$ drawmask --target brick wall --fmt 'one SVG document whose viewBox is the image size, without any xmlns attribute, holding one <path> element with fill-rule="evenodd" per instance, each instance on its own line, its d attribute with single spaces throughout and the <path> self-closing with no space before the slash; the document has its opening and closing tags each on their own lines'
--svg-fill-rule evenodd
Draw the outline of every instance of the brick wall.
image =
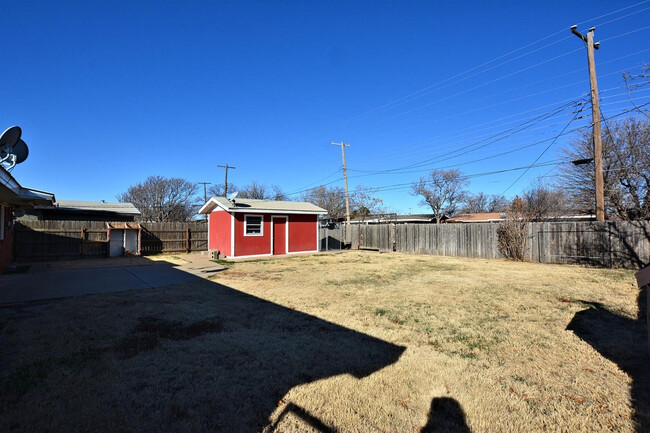
<svg viewBox="0 0 650 433">
<path fill-rule="evenodd" d="M 13 247 L 13 232 L 11 223 L 12 219 L 12 209 L 6 206 L 2 206 L 4 209 L 4 239 L 0 239 L 0 273 L 8 266 L 12 263 Z"/>
</svg>

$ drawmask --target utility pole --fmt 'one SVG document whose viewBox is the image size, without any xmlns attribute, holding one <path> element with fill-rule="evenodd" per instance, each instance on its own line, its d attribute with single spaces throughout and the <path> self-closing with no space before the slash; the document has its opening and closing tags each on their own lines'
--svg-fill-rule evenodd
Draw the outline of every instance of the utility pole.
<svg viewBox="0 0 650 433">
<path fill-rule="evenodd" d="M 227 197 L 227 190 L 228 182 L 227 184 L 228 176 L 228 168 L 235 169 L 236 167 L 226 164 L 224 165 L 217 165 L 217 166 L 225 169 L 225 173 L 224 192 L 224 197 Z"/>
<path fill-rule="evenodd" d="M 206 187 L 208 184 L 212 184 L 209 182 L 197 182 L 197 184 L 201 184 L 203 185 L 204 193 L 204 205 L 207 201 L 207 191 Z M 207 213 L 205 216 L 205 220 L 207 221 L 208 217 Z"/>
<path fill-rule="evenodd" d="M 350 222 L 349 196 L 348 189 L 347 172 L 346 168 L 345 151 L 345 147 L 350 147 L 350 144 L 345 144 L 342 140 L 340 143 L 332 142 L 332 144 L 337 146 L 341 146 L 342 156 L 343 167 L 343 171 L 345 187 L 345 192 L 346 214 L 346 219 L 349 224 Z"/>
<path fill-rule="evenodd" d="M 596 221 L 605 221 L 604 194 L 603 164 L 602 157 L 602 137 L 600 115 L 599 101 L 597 81 L 595 66 L 594 50 L 599 48 L 600 42 L 594 43 L 594 33 L 595 27 L 591 27 L 586 35 L 583 35 L 577 31 L 577 25 L 571 26 L 571 32 L 580 38 L 586 44 L 588 60 L 589 72 L 592 113 L 593 139 L 594 155 L 595 181 L 596 207 Z"/>
</svg>

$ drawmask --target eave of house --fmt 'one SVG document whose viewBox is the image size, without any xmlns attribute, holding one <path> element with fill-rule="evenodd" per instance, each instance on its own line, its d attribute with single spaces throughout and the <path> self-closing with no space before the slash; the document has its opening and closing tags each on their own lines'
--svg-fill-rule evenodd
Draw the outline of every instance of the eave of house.
<svg viewBox="0 0 650 433">
<path fill-rule="evenodd" d="M 39 205 L 51 205 L 55 202 L 55 197 L 53 193 L 42 191 L 21 186 L 18 182 L 4 167 L 0 167 L 0 202 L 18 207 L 33 207 Z"/>
</svg>

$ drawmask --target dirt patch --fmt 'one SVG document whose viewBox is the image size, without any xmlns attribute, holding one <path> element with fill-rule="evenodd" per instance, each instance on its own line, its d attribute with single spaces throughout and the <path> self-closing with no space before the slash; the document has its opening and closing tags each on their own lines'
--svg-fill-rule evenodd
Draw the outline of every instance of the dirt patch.
<svg viewBox="0 0 650 433">
<path fill-rule="evenodd" d="M 125 337 L 115 349 L 118 354 L 121 358 L 131 358 L 143 352 L 153 350 L 160 345 L 160 339 L 166 339 L 178 341 L 191 339 L 209 333 L 215 333 L 220 331 L 222 327 L 222 322 L 217 318 L 210 318 L 195 322 L 188 325 L 183 325 L 180 321 L 168 320 L 160 318 L 147 316 L 138 319 L 139 323 L 133 330 L 131 335 Z"/>
</svg>

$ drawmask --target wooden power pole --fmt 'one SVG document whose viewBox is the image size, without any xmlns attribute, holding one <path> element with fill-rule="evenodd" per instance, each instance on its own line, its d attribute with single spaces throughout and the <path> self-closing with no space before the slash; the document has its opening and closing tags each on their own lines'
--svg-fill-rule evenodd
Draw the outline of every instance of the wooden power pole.
<svg viewBox="0 0 650 433">
<path fill-rule="evenodd" d="M 203 185 L 204 193 L 204 205 L 207 201 L 207 190 L 206 186 L 212 183 L 208 182 L 198 182 L 196 183 L 201 184 Z M 206 215 L 205 213 L 205 219 L 207 222 L 208 217 L 207 213 Z"/>
<path fill-rule="evenodd" d="M 596 212 L 596 221 L 605 221 L 604 192 L 603 164 L 602 157 L 602 139 L 599 100 L 595 63 L 594 50 L 599 48 L 600 42 L 594 43 L 594 33 L 595 27 L 591 27 L 586 35 L 583 35 L 577 31 L 577 25 L 571 27 L 572 33 L 579 37 L 586 44 L 588 60 L 592 113 L 593 135 L 594 160 L 595 178 Z"/>
<path fill-rule="evenodd" d="M 227 184 L 228 176 L 228 170 L 229 168 L 234 169 L 236 169 L 236 167 L 227 165 L 226 163 L 225 165 L 219 165 L 217 166 L 225 169 L 225 173 L 224 192 L 224 197 L 227 197 L 227 190 L 228 182 Z"/>
<path fill-rule="evenodd" d="M 349 197 L 348 186 L 347 175 L 345 155 L 345 147 L 350 147 L 350 144 L 345 144 L 342 140 L 340 143 L 332 142 L 332 144 L 341 147 L 342 155 L 343 170 L 345 189 L 345 193 L 346 215 L 346 219 L 349 224 L 350 221 Z"/>
</svg>

